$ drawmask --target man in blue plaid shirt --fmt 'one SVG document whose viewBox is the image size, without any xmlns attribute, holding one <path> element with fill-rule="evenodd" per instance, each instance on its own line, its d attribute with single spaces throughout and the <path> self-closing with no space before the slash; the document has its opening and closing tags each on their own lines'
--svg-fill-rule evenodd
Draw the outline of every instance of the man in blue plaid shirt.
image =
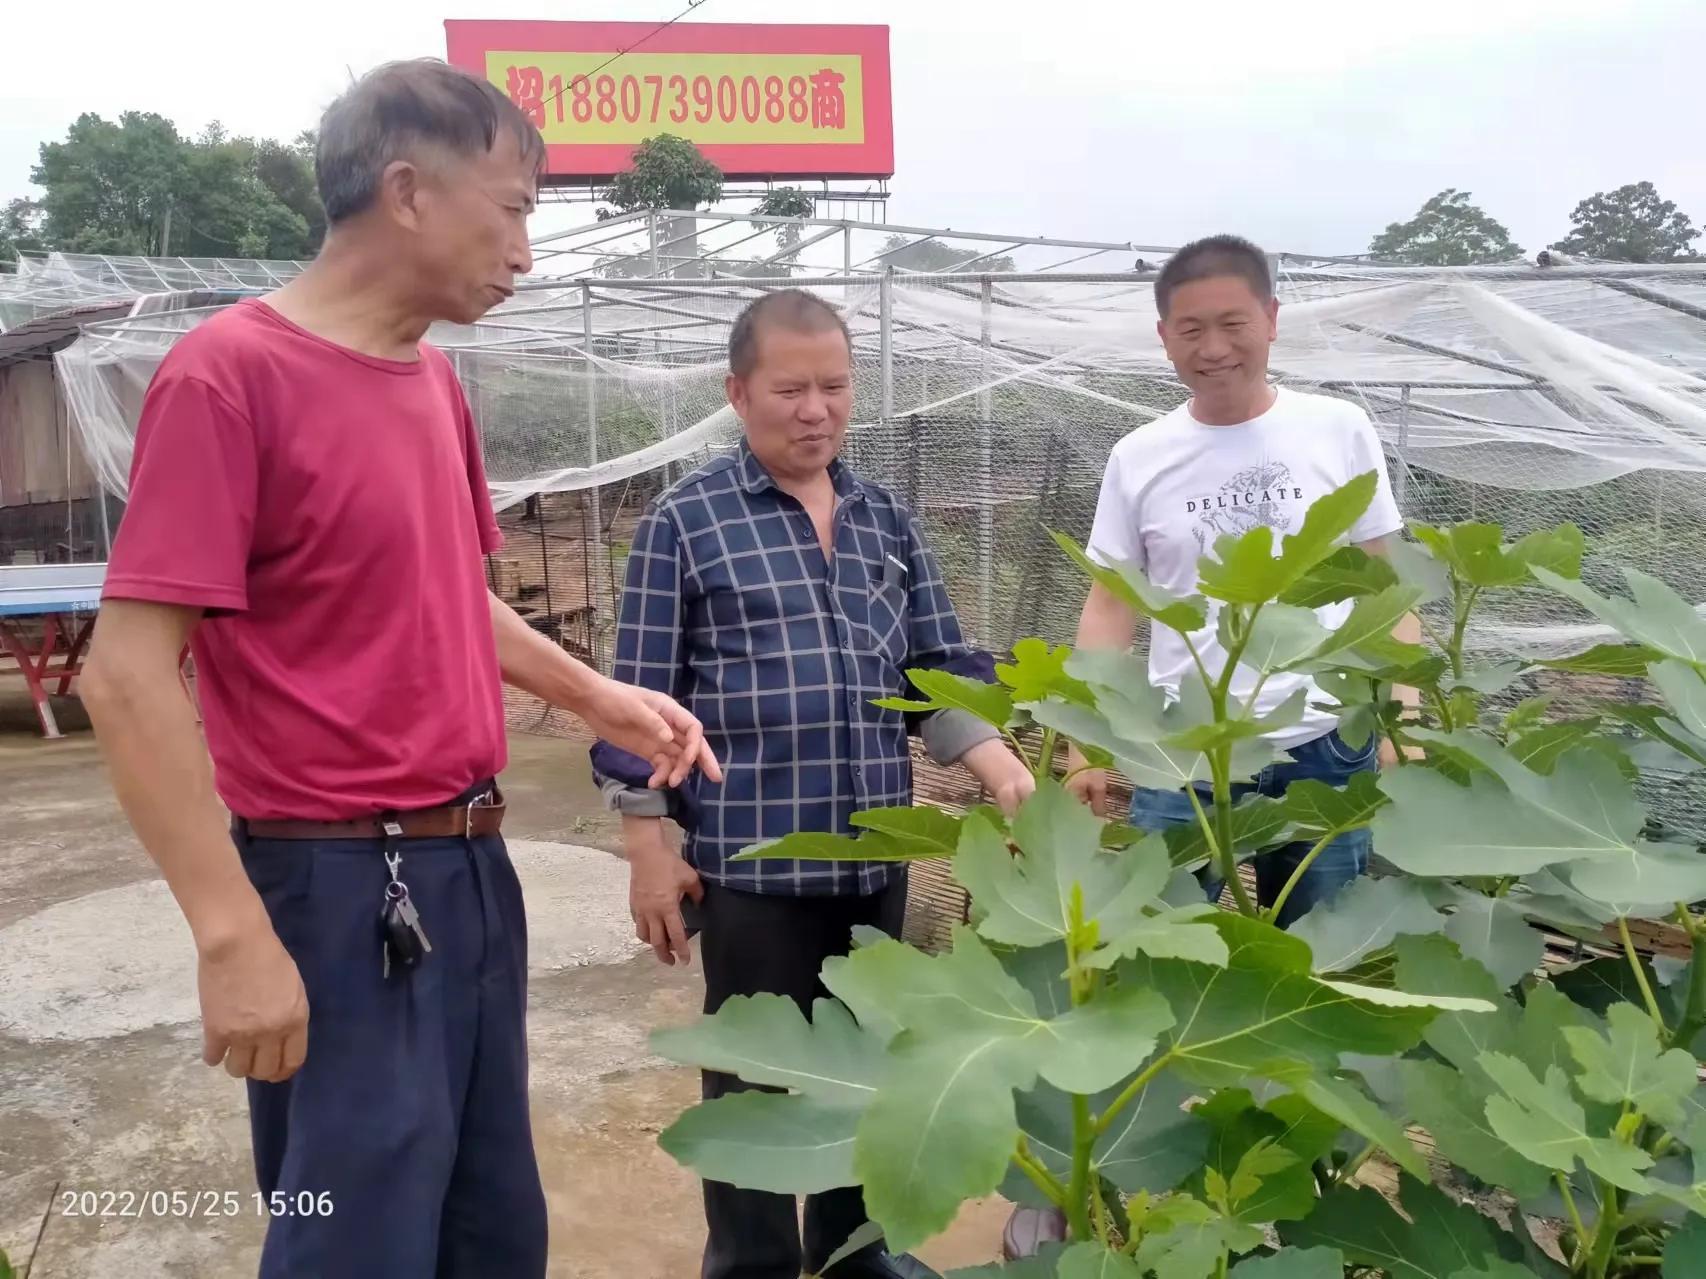
<svg viewBox="0 0 1706 1279">
<path fill-rule="evenodd" d="M 993 660 L 968 646 L 918 522 L 889 492 L 854 475 L 838 458 L 851 410 L 851 340 L 839 313 L 816 296 L 790 289 L 760 298 L 738 318 L 731 335 L 727 397 L 745 427 L 739 452 L 706 465 L 662 495 L 644 514 L 630 548 L 614 678 L 670 694 L 698 718 L 725 774 L 720 786 L 694 775 L 675 791 L 651 789 L 652 766 L 601 741 L 593 762 L 608 801 L 622 816 L 637 934 L 666 964 L 690 958 L 683 902 L 692 901 L 701 937 L 708 1013 L 736 994 L 783 993 L 809 1009 L 825 959 L 848 951 L 853 927 L 870 924 L 898 936 L 906 899 L 905 867 L 897 864 L 731 860 L 742 848 L 799 831 L 849 833 L 854 812 L 913 802 L 908 730 L 919 732 L 932 759 L 966 764 L 997 803 L 1012 811 L 1032 789 L 1031 776 L 993 730 L 961 711 L 941 711 L 917 721 L 871 703 L 908 692 L 905 670 L 924 667 L 992 680 Z M 703 1279 L 797 1279 L 803 1264 L 812 1274 L 866 1219 L 857 1187 L 808 1198 L 803 1251 L 793 1198 L 706 1182 L 707 1241 Z M 831 1279 L 892 1279 L 932 1274 L 920 1262 L 876 1246 L 832 1268 Z M 709 1098 L 746 1086 L 730 1076 L 707 1071 L 703 1090 Z M 672 850 L 662 829 L 667 815 L 686 832 L 681 855 Z"/>
</svg>

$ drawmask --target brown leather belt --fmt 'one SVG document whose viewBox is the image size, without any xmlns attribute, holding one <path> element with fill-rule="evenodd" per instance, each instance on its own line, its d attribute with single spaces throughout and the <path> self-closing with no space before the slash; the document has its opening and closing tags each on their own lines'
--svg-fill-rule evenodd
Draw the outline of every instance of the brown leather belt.
<svg viewBox="0 0 1706 1279">
<path fill-rule="evenodd" d="M 324 822 L 297 820 L 264 820 L 243 822 L 250 838 L 286 840 L 360 840 L 393 838 L 406 839 L 476 838 L 499 833 L 506 808 L 504 797 L 495 788 L 486 799 L 469 804 L 448 805 L 387 815 L 379 815 L 346 821 Z"/>
</svg>

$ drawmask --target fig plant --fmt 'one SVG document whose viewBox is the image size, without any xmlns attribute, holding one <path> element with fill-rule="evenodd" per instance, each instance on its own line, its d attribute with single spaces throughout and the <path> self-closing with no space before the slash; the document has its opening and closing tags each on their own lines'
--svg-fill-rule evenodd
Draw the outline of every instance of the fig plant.
<svg viewBox="0 0 1706 1279">
<path fill-rule="evenodd" d="M 1067 1240 L 1037 1256 L 960 1275 L 1074 1279 L 1491 1279 L 1706 1275 L 1706 918 L 1706 860 L 1692 839 L 1650 819 L 1636 793 L 1641 769 L 1706 767 L 1706 620 L 1658 580 L 1629 570 L 1627 597 L 1602 595 L 1581 582 L 1584 537 L 1570 525 L 1506 542 L 1495 525 L 1423 526 L 1379 558 L 1342 543 L 1375 489 L 1371 473 L 1322 498 L 1278 545 L 1267 527 L 1220 539 L 1200 564 L 1200 594 L 1178 598 L 1129 565 L 1098 565 L 1066 538 L 1063 551 L 1144 618 L 1191 638 L 1212 624 L 1228 658 L 1218 670 L 1203 658 L 1175 701 L 1150 688 L 1141 657 L 1018 643 L 996 686 L 915 671 L 918 696 L 893 710 L 961 708 L 999 727 L 1036 770 L 1038 790 L 1010 823 L 986 806 L 959 815 L 928 806 L 859 813 L 857 836 L 797 835 L 746 851 L 750 858 L 949 860 L 971 915 L 939 954 L 870 932 L 821 973 L 829 993 L 807 1016 L 781 996 L 732 1000 L 715 1015 L 655 1036 L 663 1056 L 767 1086 L 694 1106 L 661 1136 L 667 1151 L 706 1178 L 792 1194 L 860 1184 L 876 1231 L 904 1250 L 947 1228 L 964 1201 L 993 1193 L 1065 1215 Z M 1401 762 L 1340 789 L 1301 781 L 1277 799 L 1237 791 L 1276 756 L 1265 735 L 1305 713 L 1302 693 L 1263 717 L 1230 690 L 1238 663 L 1258 673 L 1308 672 L 1352 745 L 1389 737 Z M 1242 887 L 1236 865 L 1279 842 L 1330 840 L 1366 825 L 1387 873 L 1359 880 L 1282 932 Z M 1545 662 L 1482 659 L 1468 644 L 1477 608 L 1509 591 L 1557 592 L 1586 608 L 1611 637 L 1577 655 Z M 1155 834 L 1097 818 L 1062 785 L 1062 739 L 1141 786 L 1183 788 L 1196 798 L 1197 825 Z M 1653 697 L 1554 711 L 1555 696 L 1599 678 Z M 1674 925 L 1692 959 L 1649 959 L 1635 944 L 1658 920 Z M 1198 879 L 1206 867 L 1228 883 L 1233 910 L 1209 905 Z M 1429 643 L 1398 642 L 1393 626 L 1413 611 Z M 1317 608 L 1348 601 L 1344 623 L 1323 627 Z M 1398 684 L 1421 690 L 1419 713 L 1392 696 Z M 1547 955 L 1546 937 L 1575 939 L 1575 953 Z"/>
</svg>

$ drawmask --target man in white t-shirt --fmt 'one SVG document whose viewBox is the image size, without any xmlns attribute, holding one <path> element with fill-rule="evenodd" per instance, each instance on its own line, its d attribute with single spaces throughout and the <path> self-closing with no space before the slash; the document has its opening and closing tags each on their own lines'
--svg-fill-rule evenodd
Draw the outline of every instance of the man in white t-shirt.
<svg viewBox="0 0 1706 1279">
<path fill-rule="evenodd" d="M 1402 527 L 1377 436 L 1365 412 L 1347 401 L 1274 387 L 1267 382 L 1269 349 L 1277 334 L 1277 308 L 1265 254 L 1244 239 L 1220 235 L 1191 244 L 1169 259 L 1156 283 L 1158 329 L 1170 360 L 1193 397 L 1184 405 L 1117 443 L 1107 465 L 1088 551 L 1098 562 L 1128 561 L 1165 589 L 1184 596 L 1198 589 L 1198 561 L 1220 537 L 1264 525 L 1275 529 L 1275 541 L 1299 528 L 1311 503 L 1371 469 L 1379 474 L 1378 490 L 1349 540 L 1375 554 Z M 1310 707 L 1302 721 L 1271 736 L 1286 754 L 1239 791 L 1280 795 L 1291 782 L 1307 778 L 1338 786 L 1376 764 L 1375 738 L 1359 751 L 1338 736 L 1335 716 Z M 1371 840 L 1365 828 L 1328 844 L 1286 901 L 1278 921 L 1283 928 L 1366 870 Z M 1137 618 L 1113 593 L 1095 584 L 1082 611 L 1077 640 L 1079 648 L 1127 649 L 1133 643 Z M 1197 673 L 1183 638 L 1168 627 L 1152 626 L 1148 678 L 1172 694 Z M 1132 800 L 1132 824 L 1151 830 L 1198 820 L 1187 793 L 1139 789 Z M 1303 842 L 1263 852 L 1256 862 L 1259 901 L 1269 906 L 1312 845 Z M 1303 675 L 1270 676 L 1256 699 L 1264 715 L 1311 682 Z M 1102 814 L 1106 805 L 1106 774 L 1092 770 L 1079 772 L 1068 785 Z M 1212 672 L 1225 664 L 1212 613 L 1192 641 Z M 1257 683 L 1253 670 L 1238 668 L 1231 691 L 1246 702 Z M 1353 607 L 1349 601 L 1316 610 L 1323 625 L 1337 627 Z M 1419 622 L 1408 616 L 1394 633 L 1411 643 L 1419 640 Z M 1325 700 L 1311 689 L 1309 702 Z"/>
</svg>

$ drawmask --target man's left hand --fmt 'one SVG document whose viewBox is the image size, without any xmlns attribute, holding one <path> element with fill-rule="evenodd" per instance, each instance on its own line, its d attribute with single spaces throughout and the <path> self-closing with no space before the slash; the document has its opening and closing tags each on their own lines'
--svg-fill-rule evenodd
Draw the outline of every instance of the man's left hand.
<svg viewBox="0 0 1706 1279">
<path fill-rule="evenodd" d="M 974 747 L 962 757 L 962 761 L 980 782 L 991 799 L 1008 817 L 1012 817 L 1035 790 L 1035 779 L 1030 771 L 1002 740 L 993 737 Z"/>
<path fill-rule="evenodd" d="M 680 786 L 694 767 L 699 767 L 712 782 L 722 782 L 724 773 L 704 737 L 702 726 L 694 716 L 665 694 L 604 678 L 578 712 L 599 737 L 652 763 L 654 771 L 647 785 L 654 788 Z"/>
</svg>

